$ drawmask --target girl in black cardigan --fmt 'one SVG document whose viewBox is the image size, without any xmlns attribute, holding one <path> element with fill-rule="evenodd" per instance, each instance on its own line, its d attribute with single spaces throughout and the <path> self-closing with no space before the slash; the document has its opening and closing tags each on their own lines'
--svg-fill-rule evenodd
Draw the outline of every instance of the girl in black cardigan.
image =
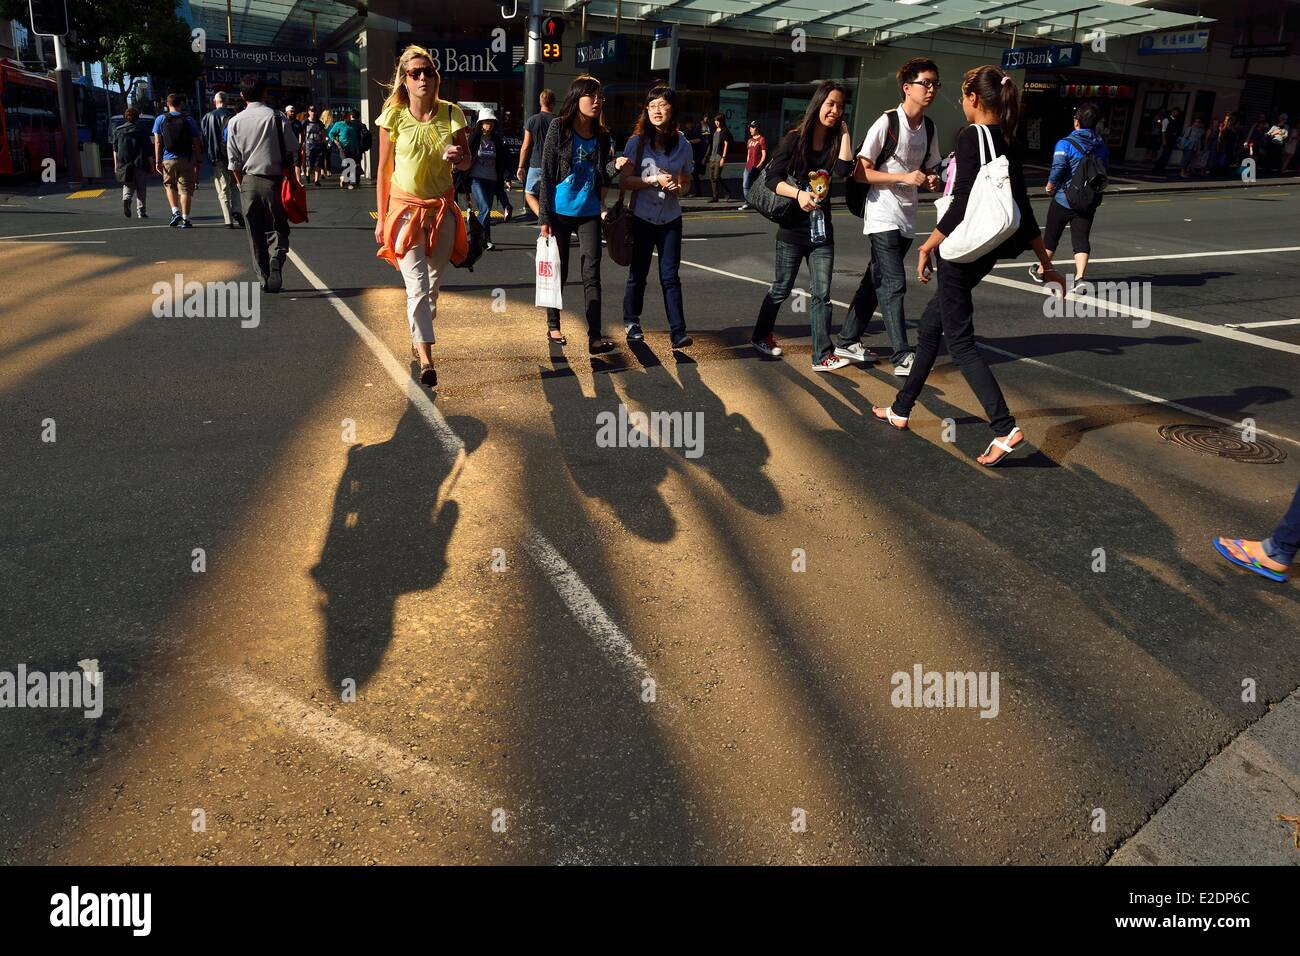
<svg viewBox="0 0 1300 956">
<path fill-rule="evenodd" d="M 938 266 L 938 289 L 919 321 L 917 351 L 912 371 L 890 407 L 873 407 L 874 416 L 900 430 L 907 430 L 910 412 L 934 364 L 941 338 L 986 412 L 995 437 L 977 461 L 984 466 L 994 466 L 1024 443 L 1024 437 L 1009 410 L 998 384 L 976 345 L 974 336 L 972 290 L 991 271 L 998 258 L 1015 258 L 1031 247 L 1038 258 L 1051 294 L 1065 295 L 1065 279 L 1053 268 L 1050 255 L 1046 250 L 1028 197 L 1020 157 L 1009 153 L 1011 188 L 1020 212 L 1020 229 L 996 249 L 971 262 L 961 263 L 942 259 L 938 246 L 965 217 L 968 199 L 981 164 L 978 129 L 970 125 L 959 134 L 956 152 L 957 172 L 949 208 L 919 250 L 917 272 L 920 283 L 929 283 L 932 256 Z M 967 71 L 961 86 L 963 110 L 969 123 L 988 126 L 997 155 L 1006 154 L 1019 117 L 1019 93 L 1010 76 L 991 64 Z"/>
</svg>

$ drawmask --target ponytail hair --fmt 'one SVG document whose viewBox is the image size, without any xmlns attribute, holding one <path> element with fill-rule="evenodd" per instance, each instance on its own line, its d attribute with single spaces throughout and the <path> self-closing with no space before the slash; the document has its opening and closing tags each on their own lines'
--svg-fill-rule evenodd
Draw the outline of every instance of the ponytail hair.
<svg viewBox="0 0 1300 956">
<path fill-rule="evenodd" d="M 997 115 L 1003 136 L 1009 143 L 1015 132 L 1020 118 L 1020 93 L 1014 81 L 1008 73 L 996 66 L 986 65 L 968 70 L 963 78 L 961 88 L 963 96 L 974 93 L 985 109 Z"/>
</svg>

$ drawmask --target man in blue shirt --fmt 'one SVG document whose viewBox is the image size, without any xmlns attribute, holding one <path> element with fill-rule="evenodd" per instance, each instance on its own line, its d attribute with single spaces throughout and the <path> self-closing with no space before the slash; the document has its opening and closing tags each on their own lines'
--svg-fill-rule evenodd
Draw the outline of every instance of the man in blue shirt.
<svg viewBox="0 0 1300 956">
<path fill-rule="evenodd" d="M 167 96 L 168 111 L 156 118 L 153 128 L 155 163 L 156 169 L 163 178 L 165 192 L 172 211 L 170 227 L 193 228 L 189 215 L 193 194 L 197 186 L 197 173 L 202 158 L 203 144 L 202 132 L 192 117 L 182 113 L 184 98 L 181 94 L 173 93 Z"/>
<path fill-rule="evenodd" d="M 1089 291 L 1083 281 L 1090 252 L 1090 233 L 1095 212 L 1100 202 L 1100 194 L 1090 207 L 1082 209 L 1071 206 L 1066 187 L 1071 181 L 1086 155 L 1095 155 L 1104 168 L 1109 166 L 1109 150 L 1096 130 L 1100 117 L 1099 109 L 1093 103 L 1085 103 L 1075 111 L 1074 132 L 1057 142 L 1045 192 L 1053 196 L 1042 237 L 1048 256 L 1053 255 L 1061 239 L 1066 225 L 1070 226 L 1072 247 L 1076 269 L 1072 291 L 1080 295 Z M 1030 276 L 1037 282 L 1043 282 L 1043 275 L 1035 265 L 1030 267 Z"/>
</svg>

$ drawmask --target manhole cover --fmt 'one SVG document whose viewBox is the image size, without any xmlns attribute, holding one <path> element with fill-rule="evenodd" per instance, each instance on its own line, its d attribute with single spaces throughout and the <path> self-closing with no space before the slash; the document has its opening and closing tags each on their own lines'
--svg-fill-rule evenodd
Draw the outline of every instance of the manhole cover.
<svg viewBox="0 0 1300 956">
<path fill-rule="evenodd" d="M 1280 463 L 1286 459 L 1286 452 L 1278 446 L 1258 438 L 1253 441 L 1245 441 L 1239 432 L 1217 427 L 1192 424 L 1172 424 L 1159 427 L 1159 434 L 1164 440 L 1208 454 L 1244 463 L 1265 464 Z"/>
</svg>

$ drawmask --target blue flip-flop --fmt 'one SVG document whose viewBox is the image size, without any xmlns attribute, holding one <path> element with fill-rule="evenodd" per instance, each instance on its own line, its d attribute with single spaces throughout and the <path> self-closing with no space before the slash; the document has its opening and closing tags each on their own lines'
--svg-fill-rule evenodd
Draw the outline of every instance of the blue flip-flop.
<svg viewBox="0 0 1300 956">
<path fill-rule="evenodd" d="M 1248 561 L 1243 561 L 1233 556 L 1219 541 L 1217 537 L 1211 541 L 1216 551 L 1231 563 L 1245 570 L 1253 572 L 1275 582 L 1284 583 L 1288 580 L 1287 575 L 1262 566 L 1252 558 Z M 1232 543 L 1242 550 L 1242 554 L 1250 555 L 1245 551 L 1243 543 L 1245 539 L 1230 539 Z"/>
</svg>

